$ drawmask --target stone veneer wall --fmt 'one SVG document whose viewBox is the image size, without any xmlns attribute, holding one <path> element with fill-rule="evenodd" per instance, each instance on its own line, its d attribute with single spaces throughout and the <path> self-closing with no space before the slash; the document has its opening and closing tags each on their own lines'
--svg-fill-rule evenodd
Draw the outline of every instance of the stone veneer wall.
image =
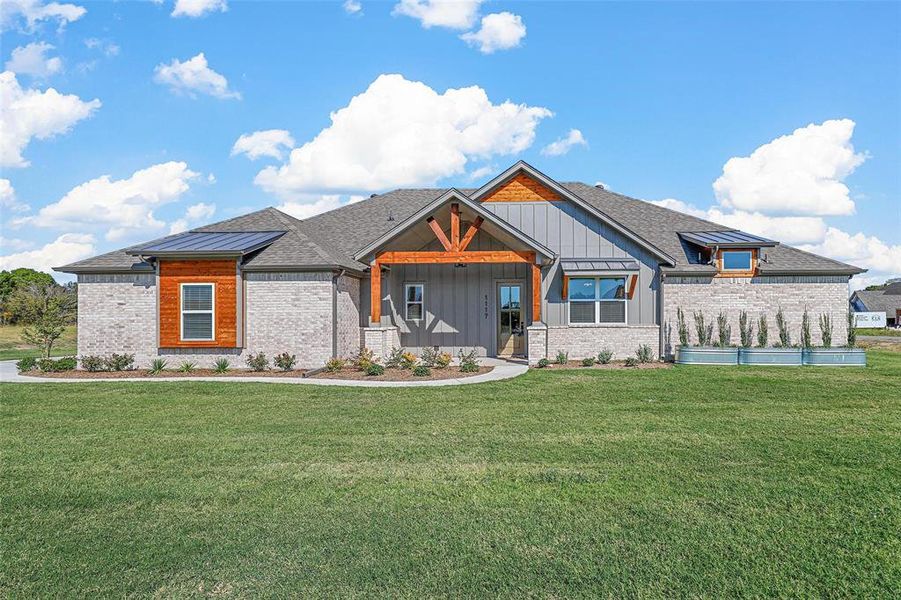
<svg viewBox="0 0 901 600">
<path fill-rule="evenodd" d="M 362 329 L 360 325 L 360 279 L 344 275 L 339 278 L 337 283 L 338 291 L 338 310 L 337 333 L 338 337 L 337 352 L 338 356 L 348 358 L 357 355 L 360 349 L 362 341 Z"/>
<path fill-rule="evenodd" d="M 635 356 L 639 346 L 645 344 L 649 346 L 655 359 L 659 353 L 659 327 L 655 325 L 615 326 L 592 326 L 550 326 L 547 331 L 547 357 L 553 359 L 559 351 L 568 352 L 570 360 L 596 356 L 601 350 L 609 350 L 614 353 L 613 360 L 622 360 L 630 356 Z"/>
<path fill-rule="evenodd" d="M 800 343 L 802 315 L 806 306 L 810 316 L 813 344 L 821 344 L 821 334 L 818 324 L 819 314 L 829 313 L 833 321 L 833 346 L 845 344 L 847 334 L 848 292 L 848 278 L 844 276 L 771 276 L 750 278 L 708 278 L 667 277 L 664 281 L 665 336 L 668 354 L 679 343 L 676 310 L 682 307 L 693 344 L 697 341 L 692 312 L 702 311 L 708 322 L 714 322 L 714 339 L 717 335 L 716 316 L 721 311 L 725 312 L 732 328 L 732 343 L 737 344 L 741 341 L 738 323 L 739 313 L 744 309 L 755 323 L 754 342 L 756 346 L 757 320 L 762 312 L 767 316 L 770 346 L 779 340 L 775 319 L 776 313 L 781 306 L 790 327 L 792 343 Z"/>
</svg>

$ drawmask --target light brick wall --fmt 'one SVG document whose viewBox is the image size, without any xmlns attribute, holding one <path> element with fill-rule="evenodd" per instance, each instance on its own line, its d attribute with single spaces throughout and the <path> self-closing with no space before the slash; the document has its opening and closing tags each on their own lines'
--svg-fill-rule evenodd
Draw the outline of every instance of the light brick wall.
<svg viewBox="0 0 901 600">
<path fill-rule="evenodd" d="M 399 329 L 394 326 L 363 327 L 363 345 L 367 348 L 372 351 L 374 356 L 382 359 L 387 358 L 392 348 L 401 348 Z"/>
<path fill-rule="evenodd" d="M 547 358 L 547 326 L 543 324 L 535 324 L 526 327 L 527 337 L 528 359 L 529 365 L 536 365 L 540 359 Z"/>
<path fill-rule="evenodd" d="M 568 352 L 570 360 L 596 356 L 601 350 L 609 350 L 614 353 L 613 360 L 623 360 L 630 356 L 635 356 L 639 346 L 646 343 L 650 348 L 655 359 L 659 352 L 659 327 L 655 325 L 621 326 L 608 326 L 552 326 L 547 329 L 547 354 L 549 359 L 555 357 L 558 351 Z"/>
<path fill-rule="evenodd" d="M 77 296 L 78 300 L 77 333 L 77 345 L 78 355 L 107 355 L 113 353 L 135 353 L 138 365 L 145 366 L 156 356 L 157 342 L 157 318 L 156 276 L 152 274 L 87 274 L 78 276 Z"/>
<path fill-rule="evenodd" d="M 344 275 L 338 278 L 338 299 L 337 303 L 338 311 L 337 331 L 338 339 L 338 356 L 347 358 L 354 356 L 359 352 L 362 341 L 362 329 L 360 325 L 360 279 Z"/>
<path fill-rule="evenodd" d="M 821 334 L 818 324 L 819 314 L 828 313 L 833 319 L 833 346 L 845 343 L 847 334 L 848 286 L 846 277 L 795 277 L 729 278 L 666 278 L 664 287 L 665 331 L 669 353 L 679 343 L 676 310 L 682 307 L 693 344 L 698 341 L 694 330 L 693 311 L 702 311 L 707 321 L 714 323 L 714 338 L 716 338 L 716 316 L 721 311 L 725 312 L 732 328 L 732 343 L 740 343 L 738 320 L 741 311 L 745 310 L 755 323 L 755 346 L 756 340 L 757 320 L 762 312 L 767 316 L 770 346 L 779 339 L 775 319 L 776 312 L 781 307 L 789 324 L 792 342 L 799 343 L 803 311 L 806 307 L 810 315 L 813 344 L 821 344 Z"/>
</svg>

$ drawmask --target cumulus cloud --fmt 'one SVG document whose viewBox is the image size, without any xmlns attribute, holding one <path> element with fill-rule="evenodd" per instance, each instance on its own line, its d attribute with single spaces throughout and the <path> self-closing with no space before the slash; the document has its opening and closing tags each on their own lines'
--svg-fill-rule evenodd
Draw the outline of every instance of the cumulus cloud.
<svg viewBox="0 0 901 600">
<path fill-rule="evenodd" d="M 226 0 L 176 0 L 171 16 L 174 17 L 187 17 L 196 18 L 201 17 L 208 13 L 215 12 L 226 12 L 228 8 Z"/>
<path fill-rule="evenodd" d="M 874 236 L 869 236 L 861 232 L 851 234 L 834 227 L 829 227 L 820 243 L 800 246 L 804 250 L 834 258 L 838 260 L 866 268 L 874 271 L 896 276 L 901 275 L 901 245 L 891 245 L 886 243 Z"/>
<path fill-rule="evenodd" d="M 526 35 L 526 28 L 520 16 L 506 11 L 487 15 L 481 19 L 481 26 L 479 30 L 465 33 L 459 36 L 470 45 L 476 47 L 484 54 L 490 54 L 496 51 L 510 49 L 519 46 L 522 40 Z"/>
<path fill-rule="evenodd" d="M 20 212 L 29 210 L 29 206 L 17 200 L 14 188 L 9 179 L 0 179 L 0 207 L 7 211 Z"/>
<path fill-rule="evenodd" d="M 110 41 L 92 37 L 84 40 L 84 43 L 87 48 L 100 51 L 108 57 L 117 56 L 120 52 L 120 47 L 115 43 Z"/>
<path fill-rule="evenodd" d="M 241 135 L 235 143 L 231 151 L 231 155 L 244 154 L 252 160 L 265 156 L 281 160 L 285 151 L 294 147 L 295 142 L 288 130 L 276 129 L 271 129 Z"/>
<path fill-rule="evenodd" d="M 17 238 L 12 238 L 0 236 L 0 251 L 7 250 L 24 250 L 33 247 L 33 242 Z"/>
<path fill-rule="evenodd" d="M 75 95 L 63 95 L 51 87 L 44 91 L 21 88 L 14 73 L 10 71 L 0 72 L 0 167 L 25 167 L 30 164 L 21 154 L 33 138 L 42 139 L 66 133 L 79 121 L 91 116 L 101 105 L 100 100 L 96 99 L 86 102 Z"/>
<path fill-rule="evenodd" d="M 287 201 L 276 207 L 278 209 L 296 218 L 301 219 L 309 218 L 318 214 L 358 202 L 366 198 L 366 196 L 358 195 L 343 196 L 339 194 L 328 194 L 319 196 L 303 196 L 291 201 Z"/>
<path fill-rule="evenodd" d="M 472 27 L 476 20 L 482 0 L 402 0 L 393 7 L 392 14 L 406 16 L 419 20 L 423 28 L 440 27 L 455 29 L 468 29 Z"/>
<path fill-rule="evenodd" d="M 59 266 L 87 258 L 95 253 L 95 240 L 92 235 L 79 233 L 66 233 L 38 249 L 0 256 L 0 270 L 8 270 L 25 267 L 45 272 L 51 273 L 53 267 Z M 53 277 L 66 278 L 55 273 Z"/>
<path fill-rule="evenodd" d="M 855 123 L 848 118 L 807 125 L 757 148 L 749 157 L 733 157 L 723 166 L 723 173 L 713 184 L 716 197 L 724 207 L 753 212 L 816 215 L 848 215 L 854 212 L 855 206 L 843 181 L 867 158 L 866 154 L 856 153 L 851 142 Z"/>
<path fill-rule="evenodd" d="M 189 169 L 186 163 L 173 161 L 156 165 L 137 171 L 127 178 L 116 180 L 106 175 L 88 181 L 75 187 L 59 200 L 40 209 L 37 214 L 18 220 L 17 224 L 30 224 L 42 227 L 61 228 L 75 226 L 86 228 L 107 227 L 106 240 L 119 240 L 141 231 L 162 229 L 166 224 L 154 216 L 153 209 L 178 200 L 189 188 L 189 182 L 199 175 Z"/>
<path fill-rule="evenodd" d="M 310 141 L 291 151 L 287 163 L 279 167 L 267 167 L 257 175 L 255 182 L 267 191 L 288 199 L 301 193 L 329 193 L 375 191 L 392 187 L 429 185 L 444 177 L 464 173 L 469 158 L 486 159 L 496 155 L 518 154 L 533 144 L 537 124 L 553 114 L 546 108 L 514 103 L 508 100 L 498 104 L 492 103 L 483 89 L 477 86 L 447 90 L 442 94 L 420 82 L 409 81 L 400 75 L 380 75 L 367 89 L 331 115 L 331 124 Z"/>
<path fill-rule="evenodd" d="M 43 21 L 56 21 L 60 30 L 64 29 L 65 25 L 81 18 L 87 12 L 85 8 L 74 4 L 53 2 L 45 3 L 40 0 L 3 0 L 0 4 L 0 29 L 4 30 L 13 27 L 24 19 L 27 31 L 32 31 Z"/>
<path fill-rule="evenodd" d="M 180 218 L 170 224 L 169 234 L 173 234 L 180 233 L 203 223 L 211 218 L 215 213 L 216 208 L 214 204 L 199 203 L 189 206 L 186 210 L 185 214 Z"/>
<path fill-rule="evenodd" d="M 345 0 L 342 6 L 346 13 L 351 14 L 362 14 L 362 6 L 360 2 L 356 0 Z"/>
<path fill-rule="evenodd" d="M 19 74 L 25 74 L 40 78 L 45 78 L 62 71 L 63 67 L 62 59 L 58 57 L 48 57 L 47 53 L 55 47 L 47 42 L 35 42 L 13 49 L 10 60 L 6 62 L 5 69 Z"/>
<path fill-rule="evenodd" d="M 203 51 L 195 56 L 183 62 L 174 58 L 170 64 L 159 64 L 155 69 L 154 81 L 160 84 L 166 85 L 175 93 L 184 94 L 194 99 L 198 93 L 222 99 L 240 99 L 242 94 L 229 89 L 227 80 L 224 76 L 210 68 Z"/>
<path fill-rule="evenodd" d="M 589 145 L 580 130 L 576 129 L 571 129 L 565 138 L 561 138 L 547 145 L 541 150 L 541 154 L 547 156 L 558 156 L 567 154 L 574 146 L 586 146 Z"/>
</svg>

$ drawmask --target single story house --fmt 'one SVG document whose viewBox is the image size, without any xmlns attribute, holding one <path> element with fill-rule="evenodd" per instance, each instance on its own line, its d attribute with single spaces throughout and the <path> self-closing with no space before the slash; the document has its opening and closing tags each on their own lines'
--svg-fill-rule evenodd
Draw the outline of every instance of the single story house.
<svg viewBox="0 0 901 600">
<path fill-rule="evenodd" d="M 475 351 L 484 356 L 525 356 L 532 362 L 564 350 L 574 359 L 609 349 L 619 358 L 634 355 L 640 344 L 648 344 L 656 356 L 669 355 L 677 342 L 676 311 L 702 311 L 710 321 L 722 310 L 728 315 L 737 342 L 739 311 L 768 315 L 773 333 L 775 313 L 781 306 L 798 340 L 802 311 L 833 316 L 837 341 L 845 335 L 849 279 L 862 269 L 583 183 L 560 183 L 521 160 L 477 189 L 398 189 L 300 221 L 272 207 L 57 268 L 78 277 L 78 354 L 134 353 L 140 366 L 160 356 L 207 365 L 223 355 L 241 366 L 248 353 L 295 353 L 301 367 L 319 367 L 330 357 L 355 355 L 363 345 L 382 356 L 393 347 Z"/>
<path fill-rule="evenodd" d="M 855 312 L 884 312 L 886 316 L 886 326 L 891 327 L 901 326 L 901 281 L 891 281 L 881 290 L 863 290 L 855 291 L 851 297 L 851 306 Z"/>
</svg>

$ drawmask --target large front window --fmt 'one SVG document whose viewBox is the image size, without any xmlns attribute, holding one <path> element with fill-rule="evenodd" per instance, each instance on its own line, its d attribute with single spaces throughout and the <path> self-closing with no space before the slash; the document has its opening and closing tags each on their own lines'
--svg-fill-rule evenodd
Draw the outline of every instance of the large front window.
<svg viewBox="0 0 901 600">
<path fill-rule="evenodd" d="M 593 324 L 626 323 L 626 277 L 574 277 L 569 280 L 568 288 L 569 304 L 569 323 L 574 324 Z"/>
<path fill-rule="evenodd" d="M 181 341 L 214 341 L 214 284 L 210 283 L 181 284 Z"/>
</svg>

